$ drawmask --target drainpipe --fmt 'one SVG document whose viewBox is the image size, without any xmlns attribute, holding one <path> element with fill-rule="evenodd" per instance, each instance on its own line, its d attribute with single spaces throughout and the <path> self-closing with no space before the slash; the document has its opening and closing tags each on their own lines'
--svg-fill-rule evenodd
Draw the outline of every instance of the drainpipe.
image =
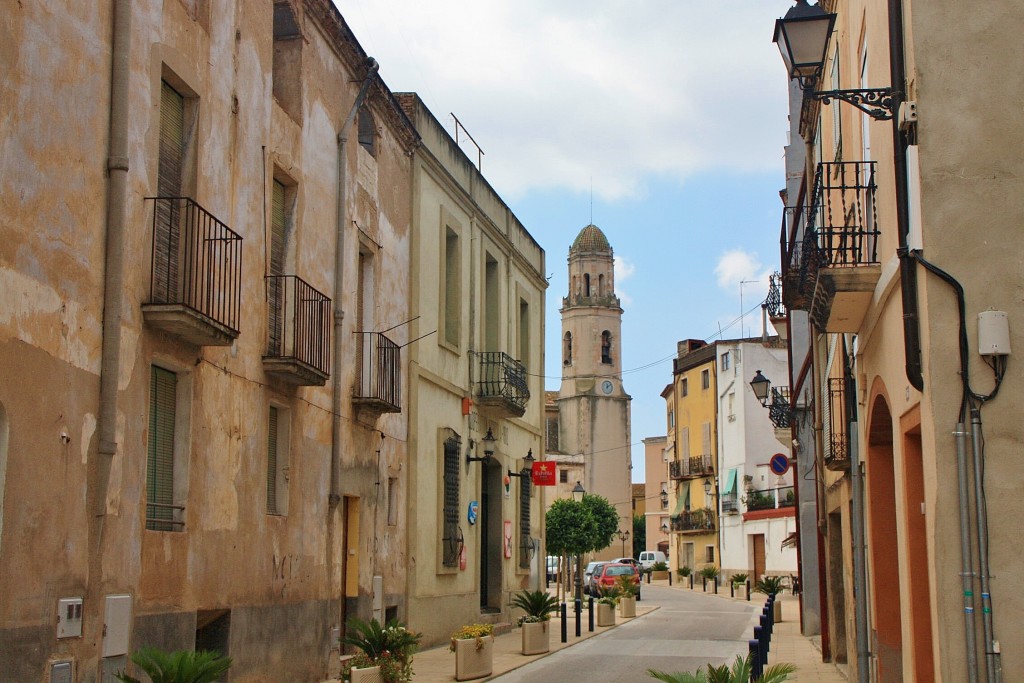
<svg viewBox="0 0 1024 683">
<path fill-rule="evenodd" d="M 843 350 L 845 369 L 845 399 L 847 411 L 847 428 L 849 456 L 851 468 L 851 498 L 852 512 L 851 526 L 853 550 L 853 571 L 855 606 L 855 636 L 858 683 L 868 683 L 870 679 L 869 663 L 868 614 L 866 560 L 866 550 L 864 521 L 863 471 L 860 464 L 860 458 L 856 382 L 847 346 L 847 335 L 843 335 Z"/>
<path fill-rule="evenodd" d="M 332 508 L 337 507 L 341 500 L 340 485 L 342 427 L 341 410 L 342 403 L 341 356 L 343 347 L 342 328 L 344 313 L 342 305 L 344 290 L 343 276 L 344 272 L 344 262 L 345 232 L 347 228 L 346 191 L 347 142 L 350 129 L 357 113 L 363 103 L 371 83 L 379 68 L 378 63 L 371 57 L 366 60 L 367 72 L 359 91 L 337 137 L 338 153 L 338 174 L 336 244 L 334 279 L 334 339 L 333 358 L 334 370 L 332 408 L 333 419 L 331 468 L 329 502 Z"/>
<path fill-rule="evenodd" d="M 975 493 L 974 497 L 976 518 L 978 529 L 979 573 L 981 593 L 982 616 L 987 678 L 988 683 L 997 683 L 1002 680 L 999 647 L 994 635 L 992 605 L 989 580 L 989 565 L 988 561 L 989 547 L 987 512 L 984 490 L 983 451 L 983 439 L 980 409 L 976 407 L 970 410 L 971 422 L 972 454 Z"/>
<path fill-rule="evenodd" d="M 906 152 L 909 145 L 907 137 L 901 132 L 899 122 L 899 108 L 905 97 L 905 75 L 903 15 L 902 0 L 889 0 L 889 44 L 893 118 L 892 122 L 894 174 L 898 236 L 898 254 L 900 261 L 900 273 L 904 336 L 905 370 L 908 381 L 918 391 L 923 390 L 923 385 L 916 271 L 914 261 L 908 255 L 909 215 L 908 184 L 906 162 Z"/>
<path fill-rule="evenodd" d="M 110 119 L 109 128 L 106 242 L 105 246 L 104 301 L 102 329 L 99 407 L 98 416 L 98 446 L 97 479 L 94 491 L 94 514 L 101 517 L 105 514 L 107 490 L 111 460 L 117 451 L 117 396 L 121 362 L 120 358 L 124 259 L 123 250 L 126 217 L 128 158 L 128 103 L 130 67 L 129 59 L 131 8 L 130 0 L 114 0 L 113 11 Z"/>
<path fill-rule="evenodd" d="M 968 435 L 965 425 L 962 421 L 957 423 L 954 433 L 956 449 L 959 502 L 960 541 L 962 562 L 961 575 L 964 608 L 965 641 L 969 683 L 978 683 L 978 668 L 976 638 L 975 605 L 973 590 L 973 567 L 971 551 L 968 476 L 966 446 L 966 439 Z"/>
</svg>

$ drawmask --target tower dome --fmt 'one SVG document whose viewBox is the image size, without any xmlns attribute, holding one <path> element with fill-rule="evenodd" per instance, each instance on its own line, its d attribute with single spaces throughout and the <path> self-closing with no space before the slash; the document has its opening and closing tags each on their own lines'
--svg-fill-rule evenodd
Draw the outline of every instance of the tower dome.
<svg viewBox="0 0 1024 683">
<path fill-rule="evenodd" d="M 570 255 L 576 252 L 611 252 L 611 247 L 606 236 L 596 225 L 590 224 L 582 229 L 575 239 L 570 249 Z"/>
</svg>

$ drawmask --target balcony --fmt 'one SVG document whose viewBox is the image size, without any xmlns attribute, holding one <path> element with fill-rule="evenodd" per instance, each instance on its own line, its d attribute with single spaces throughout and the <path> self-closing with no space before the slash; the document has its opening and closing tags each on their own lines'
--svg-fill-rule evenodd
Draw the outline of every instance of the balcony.
<svg viewBox="0 0 1024 683">
<path fill-rule="evenodd" d="M 477 396 L 477 403 L 483 413 L 491 417 L 520 417 L 525 414 L 525 406 L 530 397 L 525 368 L 519 361 L 513 359 L 504 352 L 482 352 L 478 354 L 479 360 L 479 376 Z"/>
<path fill-rule="evenodd" d="M 264 371 L 291 384 L 302 386 L 323 386 L 330 376 L 330 345 L 331 299 L 316 290 L 299 277 L 292 275 L 266 276 L 268 311 L 268 341 L 267 352 L 263 359 Z"/>
<path fill-rule="evenodd" d="M 674 480 L 684 480 L 713 475 L 713 468 L 711 455 L 706 455 L 700 455 L 687 458 L 673 460 L 670 464 L 669 470 L 670 478 Z"/>
<path fill-rule="evenodd" d="M 773 386 L 771 389 L 771 402 L 768 407 L 769 411 L 769 418 L 773 425 L 777 429 L 789 429 L 791 425 L 792 408 L 791 404 L 789 387 L 779 387 Z"/>
<path fill-rule="evenodd" d="M 229 346 L 239 334 L 241 275 L 241 237 L 191 199 L 179 197 L 149 198 L 154 202 L 150 292 L 148 301 L 141 306 L 146 323 L 197 346 Z"/>
<path fill-rule="evenodd" d="M 776 272 L 770 276 L 768 296 L 765 301 L 765 305 L 769 319 L 782 341 L 788 340 L 788 313 L 785 305 L 782 300 L 782 278 L 781 273 Z"/>
<path fill-rule="evenodd" d="M 671 531 L 687 534 L 701 534 L 712 533 L 716 531 L 715 516 L 715 511 L 709 508 L 701 508 L 687 511 L 675 516 L 670 517 Z"/>
<path fill-rule="evenodd" d="M 850 457 L 846 439 L 847 429 L 846 423 L 845 378 L 829 378 L 829 398 L 824 408 L 823 421 L 826 427 L 823 434 L 823 459 L 826 468 L 833 471 L 848 471 L 850 467 Z"/>
<path fill-rule="evenodd" d="M 360 409 L 378 416 L 385 413 L 401 413 L 401 382 L 400 347 L 381 333 L 371 332 L 356 332 L 358 343 L 358 370 L 354 389 L 353 402 Z"/>
<path fill-rule="evenodd" d="M 745 501 L 747 512 L 795 507 L 795 492 L 792 486 L 760 490 L 748 489 Z"/>
<path fill-rule="evenodd" d="M 875 162 L 824 162 L 818 164 L 811 207 L 786 208 L 783 224 L 783 301 L 792 309 L 808 310 L 815 327 L 824 332 L 856 332 L 862 322 L 881 272 L 877 254 L 878 224 L 875 203 Z"/>
</svg>

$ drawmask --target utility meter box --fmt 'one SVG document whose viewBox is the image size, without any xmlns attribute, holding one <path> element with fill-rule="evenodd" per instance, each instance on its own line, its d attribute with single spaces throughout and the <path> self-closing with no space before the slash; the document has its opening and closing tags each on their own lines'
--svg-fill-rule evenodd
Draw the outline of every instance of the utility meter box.
<svg viewBox="0 0 1024 683">
<path fill-rule="evenodd" d="M 1008 326 L 1008 317 L 1005 311 L 988 310 L 978 313 L 978 354 L 985 356 L 1010 355 L 1010 338 Z"/>
<path fill-rule="evenodd" d="M 65 638 L 82 637 L 82 620 L 83 598 L 79 597 L 74 598 L 64 598 L 58 600 L 57 638 L 60 639 Z"/>
</svg>

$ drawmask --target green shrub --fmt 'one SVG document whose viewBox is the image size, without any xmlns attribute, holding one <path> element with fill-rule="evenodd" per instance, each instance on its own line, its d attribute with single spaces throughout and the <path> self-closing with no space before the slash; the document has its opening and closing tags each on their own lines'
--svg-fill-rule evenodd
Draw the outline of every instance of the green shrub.
<svg viewBox="0 0 1024 683">
<path fill-rule="evenodd" d="M 714 565 L 706 565 L 700 569 L 699 573 L 702 577 L 706 579 L 711 580 L 717 579 L 720 572 L 718 567 Z"/>
<path fill-rule="evenodd" d="M 685 578 L 689 576 L 692 572 L 690 567 L 685 565 L 678 568 L 677 571 L 678 575 Z"/>
<path fill-rule="evenodd" d="M 524 623 L 532 623 L 550 620 L 550 613 L 556 611 L 559 606 L 558 600 L 546 591 L 542 590 L 529 591 L 525 590 L 515 594 L 509 606 L 522 609 L 526 614 L 518 620 L 520 626 Z"/>
<path fill-rule="evenodd" d="M 232 660 L 214 651 L 176 651 L 169 654 L 152 647 L 143 647 L 130 656 L 131 661 L 146 673 L 152 683 L 212 683 L 220 679 L 231 666 Z M 122 671 L 115 674 L 115 678 L 123 683 L 143 683 Z"/>
<path fill-rule="evenodd" d="M 668 571 L 668 566 L 665 562 L 661 561 L 657 561 L 650 567 L 651 571 Z"/>
<path fill-rule="evenodd" d="M 769 595 L 776 595 L 782 592 L 783 588 L 782 581 L 782 577 L 776 576 L 766 576 L 756 582 L 754 591 Z"/>
<path fill-rule="evenodd" d="M 748 573 L 736 573 L 731 576 L 730 581 L 733 584 L 743 584 L 747 581 L 748 577 Z"/>
</svg>

